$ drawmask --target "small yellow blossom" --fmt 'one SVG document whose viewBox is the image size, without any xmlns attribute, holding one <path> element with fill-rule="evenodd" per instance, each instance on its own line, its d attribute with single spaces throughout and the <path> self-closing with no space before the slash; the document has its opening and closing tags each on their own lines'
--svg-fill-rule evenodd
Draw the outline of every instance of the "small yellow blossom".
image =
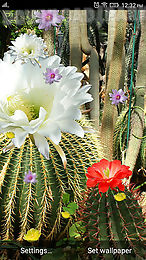
<svg viewBox="0 0 146 260">
<path fill-rule="evenodd" d="M 7 138 L 11 139 L 15 137 L 15 134 L 12 132 L 7 132 L 6 134 Z"/>
<path fill-rule="evenodd" d="M 117 201 L 121 201 L 125 199 L 126 199 L 126 197 L 125 193 L 116 193 L 118 194 L 114 195 L 114 197 Z"/>
<path fill-rule="evenodd" d="M 69 218 L 70 217 L 70 213 L 68 212 L 61 212 L 63 218 Z"/>
<path fill-rule="evenodd" d="M 24 235 L 23 239 L 29 242 L 33 242 L 38 240 L 41 234 L 42 233 L 38 232 L 40 231 L 33 228 L 29 230 L 28 230 L 27 234 Z"/>
</svg>

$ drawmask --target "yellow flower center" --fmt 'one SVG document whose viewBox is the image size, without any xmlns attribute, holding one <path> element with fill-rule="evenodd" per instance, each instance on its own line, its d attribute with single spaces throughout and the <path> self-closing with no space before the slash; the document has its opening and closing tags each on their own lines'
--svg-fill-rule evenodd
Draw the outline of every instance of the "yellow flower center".
<svg viewBox="0 0 146 260">
<path fill-rule="evenodd" d="M 51 113 L 54 100 L 55 89 L 50 87 L 51 88 L 45 87 L 44 88 L 38 87 L 33 87 L 35 88 L 30 88 L 28 93 L 24 90 L 19 90 L 21 91 L 17 92 L 14 94 L 7 97 L 7 101 L 4 106 L 4 109 L 7 115 L 8 114 L 10 116 L 14 115 L 14 114 L 16 110 L 20 110 L 24 112 L 26 115 L 29 121 L 37 119 L 39 116 L 40 109 L 41 107 L 45 109 L 47 113 L 46 114 L 45 120 L 49 117 L 50 113 Z"/>
<path fill-rule="evenodd" d="M 30 54 L 35 50 L 32 48 L 21 48 L 22 53 L 26 53 Z"/>
<path fill-rule="evenodd" d="M 52 19 L 52 15 L 51 14 L 47 16 L 46 15 L 46 20 L 49 21 L 53 20 Z"/>
<path fill-rule="evenodd" d="M 53 73 L 51 73 L 51 78 L 55 78 L 55 74 Z"/>
<path fill-rule="evenodd" d="M 27 116 L 29 121 L 33 120 L 37 118 L 38 118 L 39 114 L 39 111 L 40 107 L 35 106 L 27 101 L 27 100 L 22 99 L 22 97 L 18 95 L 12 95 L 14 96 L 9 96 L 7 99 L 8 103 L 7 101 L 7 106 L 6 108 L 7 112 L 10 116 L 14 114 L 16 110 L 22 110 Z"/>
<path fill-rule="evenodd" d="M 121 96 L 119 94 L 118 96 L 117 94 L 116 99 L 119 100 Z"/>
<path fill-rule="evenodd" d="M 110 171 L 108 167 L 105 171 L 104 169 L 104 173 L 108 178 L 109 176 Z"/>
</svg>

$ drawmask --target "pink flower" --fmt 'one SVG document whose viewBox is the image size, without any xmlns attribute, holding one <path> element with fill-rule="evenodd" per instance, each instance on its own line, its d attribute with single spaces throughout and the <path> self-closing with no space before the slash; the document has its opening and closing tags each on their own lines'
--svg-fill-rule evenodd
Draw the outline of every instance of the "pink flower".
<svg viewBox="0 0 146 260">
<path fill-rule="evenodd" d="M 60 15 L 59 16 L 59 11 L 57 10 L 42 10 L 39 12 L 35 12 L 35 15 L 38 19 L 35 21 L 40 24 L 39 25 L 38 27 L 39 29 L 43 29 L 47 30 L 52 26 L 50 25 L 54 26 L 58 26 L 58 24 L 60 24 L 64 18 L 64 16 Z"/>
<path fill-rule="evenodd" d="M 46 69 L 46 73 L 44 73 L 45 79 L 46 80 L 45 83 L 47 83 L 52 84 L 55 80 L 55 82 L 59 82 L 59 80 L 63 77 L 59 74 L 59 70 L 58 69 L 54 69 L 48 68 Z"/>
<path fill-rule="evenodd" d="M 122 179 L 124 178 L 128 178 L 131 174 L 132 176 L 132 171 L 129 170 L 130 167 L 129 166 L 121 165 L 121 163 L 119 160 L 115 160 L 110 162 L 108 160 L 104 159 L 103 159 L 99 161 L 101 162 L 95 163 L 90 167 L 86 170 L 88 170 L 88 173 L 86 175 L 88 179 L 87 182 L 87 187 L 94 187 L 98 184 L 99 193 L 100 192 L 106 192 L 109 188 L 113 189 L 116 187 L 120 188 L 119 189 L 119 190 L 124 191 L 125 187 L 122 183 Z"/>
<path fill-rule="evenodd" d="M 111 93 L 109 93 L 109 96 L 112 98 L 110 99 L 112 102 L 112 104 L 117 105 L 120 103 L 124 103 L 126 101 L 127 97 L 125 96 L 125 92 L 121 89 L 117 91 L 116 89 L 112 89 L 113 94 Z"/>
<path fill-rule="evenodd" d="M 24 182 L 29 183 L 35 183 L 36 181 L 36 173 L 33 173 L 29 170 L 28 174 L 26 171 L 25 173 Z"/>
</svg>

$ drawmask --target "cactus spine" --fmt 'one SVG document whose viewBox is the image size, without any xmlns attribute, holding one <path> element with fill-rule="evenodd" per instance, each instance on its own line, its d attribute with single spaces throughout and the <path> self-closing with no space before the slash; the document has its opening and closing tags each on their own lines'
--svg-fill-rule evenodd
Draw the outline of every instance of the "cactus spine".
<svg viewBox="0 0 146 260">
<path fill-rule="evenodd" d="M 122 201 L 116 201 L 114 197 L 116 192 L 110 189 L 108 192 L 104 193 L 100 197 L 97 187 L 91 189 L 87 191 L 84 199 L 81 203 L 79 210 L 80 215 L 79 220 L 83 221 L 86 228 L 86 233 L 83 235 L 86 237 L 87 247 L 98 248 L 98 254 L 94 255 L 92 259 L 114 259 L 124 259 L 134 259 L 137 257 L 139 257 L 135 259 L 144 259 L 145 250 L 144 249 L 144 230 L 145 226 L 143 220 L 141 209 L 137 201 L 131 193 L 127 190 L 125 191 L 126 199 Z M 109 248 L 119 249 L 128 248 L 132 249 L 130 255 L 126 254 L 124 256 L 116 254 L 113 257 L 113 251 L 109 252 L 104 251 L 103 249 L 111 249 Z"/>
</svg>

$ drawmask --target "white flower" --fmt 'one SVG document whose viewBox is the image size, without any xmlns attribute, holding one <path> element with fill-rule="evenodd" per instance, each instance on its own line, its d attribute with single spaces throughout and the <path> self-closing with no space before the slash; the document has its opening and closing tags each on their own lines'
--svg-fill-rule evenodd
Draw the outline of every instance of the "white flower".
<svg viewBox="0 0 146 260">
<path fill-rule="evenodd" d="M 17 37 L 15 41 L 11 41 L 11 43 L 14 45 L 9 47 L 11 49 L 7 52 L 10 53 L 12 57 L 13 55 L 13 61 L 20 60 L 20 58 L 23 62 L 27 62 L 29 60 L 33 63 L 38 62 L 38 61 L 40 57 L 44 58 L 46 57 L 45 54 L 46 54 L 44 50 L 46 47 L 46 45 L 41 37 L 37 37 L 36 35 L 30 34 L 22 34 L 18 37 Z"/>
<path fill-rule="evenodd" d="M 12 131 L 12 143 L 3 151 L 6 151 L 14 146 L 19 148 L 24 142 L 27 135 L 30 135 L 41 154 L 42 154 L 49 160 L 49 147 L 47 139 L 48 137 L 59 153 L 65 166 L 66 162 L 65 155 L 59 145 L 61 138 L 61 132 L 66 132 L 74 134 L 80 137 L 84 137 L 84 131 L 80 125 L 74 120 L 79 120 L 81 117 L 80 105 L 92 101 L 91 95 L 87 93 L 91 86 L 87 85 L 80 88 L 82 77 L 83 79 L 83 74 L 75 71 L 77 71 L 76 67 L 71 66 L 65 67 L 60 64 L 60 58 L 55 55 L 45 59 L 40 59 L 41 67 L 34 65 L 30 62 L 23 64 L 19 62 L 11 64 L 9 60 L 9 56 L 8 53 L 0 64 L 0 130 L 1 133 L 9 133 L 8 137 Z M 44 77 L 47 68 L 56 71 L 61 75 L 60 79 L 51 83 L 53 84 L 47 84 Z"/>
</svg>

